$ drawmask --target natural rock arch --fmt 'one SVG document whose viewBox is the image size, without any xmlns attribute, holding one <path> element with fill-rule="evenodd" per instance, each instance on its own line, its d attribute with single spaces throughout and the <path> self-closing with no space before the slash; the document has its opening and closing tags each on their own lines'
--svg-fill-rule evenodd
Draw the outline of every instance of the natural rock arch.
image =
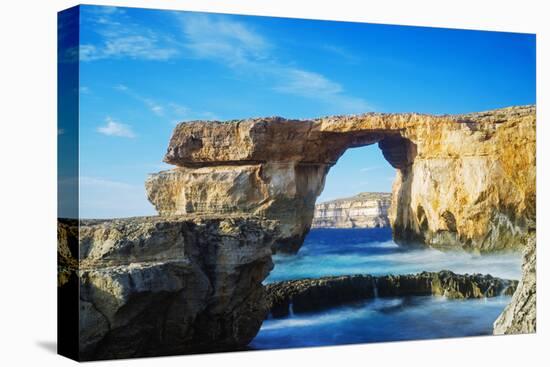
<svg viewBox="0 0 550 367">
<path fill-rule="evenodd" d="M 180 124 L 175 128 L 164 161 L 178 167 L 149 176 L 146 186 L 149 199 L 162 215 L 194 214 L 199 215 L 252 215 L 275 220 L 279 223 L 280 232 L 273 251 L 297 252 L 310 227 L 316 198 L 322 191 L 326 174 L 346 149 L 378 143 L 383 155 L 397 171 L 389 216 L 395 240 L 419 241 L 436 246 L 459 246 L 481 251 L 517 247 L 535 221 L 535 110 L 533 106 L 524 106 L 466 115 L 379 114 L 371 113 L 354 116 L 338 116 L 309 120 L 289 120 L 278 117 L 218 122 L 200 121 Z"/>
<path fill-rule="evenodd" d="M 80 325 L 72 330 L 60 329 L 64 340 L 79 341 L 78 358 L 82 360 L 232 350 L 246 346 L 257 333 L 268 311 L 263 281 L 272 268 L 272 248 L 296 251 L 309 227 L 316 196 L 320 193 L 327 171 L 347 148 L 378 143 L 385 157 L 397 168 L 390 217 L 395 240 L 419 240 L 432 245 L 462 246 L 482 251 L 525 246 L 528 250 L 524 261 L 523 276 L 511 304 L 497 321 L 495 333 L 534 331 L 536 318 L 535 307 L 535 107 L 525 106 L 460 116 L 435 116 L 412 114 L 368 114 L 357 116 L 340 116 L 301 121 L 272 118 L 227 122 L 198 122 L 181 124 L 175 129 L 165 160 L 179 167 L 150 176 L 146 184 L 149 197 L 161 216 L 104 220 L 58 221 L 58 281 L 59 303 L 66 310 L 79 309 Z"/>
</svg>

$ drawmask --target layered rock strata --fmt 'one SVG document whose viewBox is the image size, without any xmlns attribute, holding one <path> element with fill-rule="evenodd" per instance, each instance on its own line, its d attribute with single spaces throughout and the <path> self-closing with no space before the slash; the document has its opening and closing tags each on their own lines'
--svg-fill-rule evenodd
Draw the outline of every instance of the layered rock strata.
<svg viewBox="0 0 550 367">
<path fill-rule="evenodd" d="M 312 228 L 366 228 L 389 227 L 388 210 L 391 204 L 391 193 L 375 193 L 365 192 L 352 197 L 334 200 L 321 203 L 315 205 L 314 217 L 312 223 Z"/>
<path fill-rule="evenodd" d="M 81 360 L 189 353 L 242 348 L 255 336 L 268 310 L 262 282 L 272 267 L 271 254 L 278 251 L 297 252 L 313 220 L 315 200 L 322 190 L 326 174 L 347 148 L 378 143 L 383 155 L 397 171 L 389 218 L 396 241 L 419 241 L 436 246 L 461 247 L 483 251 L 520 247 L 535 227 L 535 107 L 525 106 L 459 116 L 435 116 L 415 114 L 373 114 L 328 117 L 314 120 L 287 120 L 280 118 L 253 119 L 227 122 L 194 122 L 177 125 L 164 160 L 178 167 L 150 176 L 146 183 L 148 197 L 162 217 L 96 221 L 59 221 L 58 273 L 60 315 L 78 307 L 76 342 Z M 522 315 L 510 324 L 518 324 L 536 317 L 528 297 L 520 296 L 510 314 Z M 364 296 L 368 290 L 364 282 L 350 281 L 349 286 Z M 423 278 L 415 287 L 423 284 L 433 292 L 435 282 Z M 532 288 L 530 277 L 523 281 L 522 290 Z M 409 280 L 398 278 L 399 291 Z"/>
<path fill-rule="evenodd" d="M 469 248 L 482 252 L 520 247 L 527 232 L 535 227 L 535 106 L 522 106 L 464 115 L 381 114 L 376 113 L 348 116 L 336 116 L 310 120 L 289 120 L 277 117 L 241 120 L 225 122 L 201 121 L 179 124 L 174 130 L 164 161 L 176 165 L 174 169 L 150 176 L 146 185 L 149 199 L 162 215 L 229 213 L 252 214 L 275 220 L 281 224 L 280 236 L 274 243 L 273 251 L 297 252 L 311 225 L 316 197 L 322 192 L 326 174 L 346 149 L 377 143 L 384 156 L 397 172 L 393 188 L 389 218 L 396 241 L 419 241 L 433 246 Z"/>
<path fill-rule="evenodd" d="M 59 271 L 58 284 L 61 305 L 76 304 L 79 308 L 78 360 L 89 360 L 232 350 L 246 346 L 257 333 L 267 312 L 262 281 L 272 268 L 271 246 L 277 235 L 277 228 L 271 222 L 256 218 L 170 218 L 151 217 L 96 221 L 81 221 L 79 228 L 76 222 L 59 221 Z"/>
<path fill-rule="evenodd" d="M 519 283 L 518 289 L 514 294 L 511 302 L 494 323 L 494 334 L 513 334 L 532 333 L 536 332 L 536 243 L 535 235 L 531 235 L 524 250 L 524 257 L 522 269 L 522 278 Z"/>
<path fill-rule="evenodd" d="M 293 313 L 302 313 L 316 311 L 353 302 L 361 301 L 377 297 L 423 296 L 432 295 L 444 296 L 455 299 L 464 299 L 490 297 L 501 295 L 512 295 L 516 289 L 518 282 L 513 280 L 507 280 L 479 274 L 469 275 L 461 275 L 448 271 L 426 272 L 409 275 L 390 275 L 377 277 L 369 275 L 355 275 L 296 280 L 273 283 L 266 286 L 267 298 L 270 310 L 270 317 L 276 318 L 289 316 L 291 308 Z"/>
</svg>

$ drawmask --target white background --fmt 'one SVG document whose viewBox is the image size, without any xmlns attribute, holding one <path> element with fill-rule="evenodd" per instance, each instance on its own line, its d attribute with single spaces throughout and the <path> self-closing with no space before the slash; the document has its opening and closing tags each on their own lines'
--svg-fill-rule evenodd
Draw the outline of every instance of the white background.
<svg viewBox="0 0 550 367">
<path fill-rule="evenodd" d="M 1 221 L 0 250 L 0 364 L 4 366 L 23 365 L 68 365 L 74 363 L 55 354 L 56 322 L 56 12 L 78 3 L 73 1 L 47 0 L 43 1 L 3 1 L 1 10 L 0 125 L 0 217 Z M 549 203 L 548 165 L 550 138 L 548 123 L 548 92 L 550 64 L 549 47 L 549 10 L 544 7 L 545 1 L 481 1 L 433 1 L 415 0 L 367 2 L 363 1 L 247 0 L 215 1 L 122 0 L 93 2 L 98 4 L 280 16 L 415 25 L 537 33 L 537 63 L 538 221 L 538 333 L 534 335 L 486 337 L 301 349 L 267 352 L 254 352 L 101 362 L 102 365 L 164 365 L 295 366 L 393 365 L 422 366 L 529 366 L 548 365 L 550 357 L 548 282 L 549 210 L 542 203 Z"/>
</svg>

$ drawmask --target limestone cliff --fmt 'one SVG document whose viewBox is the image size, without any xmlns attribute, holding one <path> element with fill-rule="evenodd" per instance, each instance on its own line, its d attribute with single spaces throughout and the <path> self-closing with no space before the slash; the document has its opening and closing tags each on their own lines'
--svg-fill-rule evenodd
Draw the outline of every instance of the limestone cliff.
<svg viewBox="0 0 550 367">
<path fill-rule="evenodd" d="M 227 122 L 201 122 L 181 123 L 174 131 L 164 160 L 178 167 L 150 176 L 146 183 L 148 197 L 158 210 L 161 217 L 59 222 L 58 283 L 60 312 L 78 309 L 76 336 L 72 340 L 77 342 L 82 360 L 199 352 L 242 348 L 255 336 L 268 310 L 262 283 L 272 266 L 271 255 L 275 251 L 297 252 L 312 223 L 316 198 L 322 191 L 326 174 L 347 148 L 378 143 L 383 155 L 397 171 L 389 217 L 395 240 L 414 240 L 437 246 L 451 246 L 486 251 L 523 246 L 535 226 L 535 106 L 524 106 L 459 116 L 435 116 L 415 114 L 374 114 L 329 117 L 313 120 L 287 120 L 280 118 L 251 119 Z M 533 300 L 523 304 L 534 287 L 534 277 L 525 277 L 514 305 L 503 318 L 515 325 L 535 319 Z"/>
<path fill-rule="evenodd" d="M 522 277 L 517 290 L 514 294 L 511 302 L 494 323 L 494 334 L 508 334 L 531 333 L 536 332 L 536 256 L 535 235 L 529 237 L 527 244 L 524 250 L 524 259 L 522 269 Z"/>
<path fill-rule="evenodd" d="M 310 120 L 288 120 L 278 117 L 219 122 L 200 121 L 180 124 L 175 128 L 164 161 L 178 167 L 149 177 L 146 186 L 149 198 L 161 215 L 231 213 L 254 214 L 280 222 L 281 232 L 273 247 L 274 251 L 297 252 L 313 220 L 315 200 L 322 190 L 326 174 L 347 148 L 378 143 L 383 155 L 397 171 L 393 189 L 389 218 L 396 241 L 420 241 L 434 246 L 457 247 L 486 251 L 520 247 L 528 231 L 535 227 L 535 106 L 522 106 L 464 115 L 381 114 L 376 113 L 348 116 L 336 116 Z"/>
<path fill-rule="evenodd" d="M 58 225 L 59 243 L 58 249 L 59 269 L 58 285 L 61 307 L 67 304 L 78 306 L 78 335 L 73 336 L 78 345 L 80 360 L 122 358 L 230 350 L 247 345 L 257 333 L 268 311 L 264 299 L 264 290 L 261 283 L 272 268 L 270 248 L 277 234 L 276 228 L 271 222 L 256 218 L 223 218 L 145 217 L 110 220 L 95 220 L 76 222 L 60 221 Z"/>
<path fill-rule="evenodd" d="M 364 228 L 389 227 L 388 210 L 391 203 L 391 194 L 387 193 L 370 193 L 364 192 L 349 198 L 338 199 L 321 203 L 315 205 L 314 217 L 312 223 L 312 228 Z"/>
</svg>

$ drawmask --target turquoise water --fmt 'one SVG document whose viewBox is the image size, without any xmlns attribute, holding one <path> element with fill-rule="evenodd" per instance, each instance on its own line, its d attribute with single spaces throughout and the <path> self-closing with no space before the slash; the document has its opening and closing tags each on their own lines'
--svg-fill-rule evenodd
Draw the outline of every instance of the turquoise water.
<svg viewBox="0 0 550 367">
<path fill-rule="evenodd" d="M 257 336 L 249 346 L 253 349 L 269 349 L 406 340 L 491 335 L 494 321 L 510 301 L 510 297 L 504 296 L 478 300 L 453 300 L 437 296 L 424 296 L 420 297 L 380 298 L 347 305 L 320 312 L 290 316 L 285 318 L 265 320 Z M 312 229 L 298 255 L 289 256 L 279 255 L 274 256 L 275 267 L 267 279 L 266 283 L 284 280 L 333 275 L 356 274 L 401 274 L 448 269 L 458 273 L 486 273 L 509 279 L 519 279 L 521 272 L 521 255 L 517 253 L 477 255 L 460 251 L 441 251 L 424 247 L 397 246 L 391 239 L 391 231 L 385 228 L 379 229 Z"/>
<path fill-rule="evenodd" d="M 249 346 L 254 349 L 269 349 L 379 342 L 487 335 L 492 335 L 492 324 L 510 300 L 510 297 L 500 297 L 478 300 L 448 300 L 443 297 L 421 297 L 391 298 L 377 299 L 348 306 L 335 308 L 328 311 L 288 317 L 288 318 L 266 320 L 257 336 Z"/>
<path fill-rule="evenodd" d="M 391 239 L 391 230 L 387 228 L 375 228 L 371 229 L 317 229 L 310 232 L 297 255 L 275 255 L 273 259 L 275 266 L 265 282 L 267 283 L 285 280 L 334 275 L 363 274 L 381 275 L 388 274 L 402 274 L 417 273 L 423 271 L 437 271 L 445 269 L 458 273 L 488 273 L 494 276 L 510 279 L 519 279 L 521 275 L 521 255 L 517 253 L 482 255 L 460 251 L 442 251 L 425 247 L 398 246 Z"/>
</svg>

